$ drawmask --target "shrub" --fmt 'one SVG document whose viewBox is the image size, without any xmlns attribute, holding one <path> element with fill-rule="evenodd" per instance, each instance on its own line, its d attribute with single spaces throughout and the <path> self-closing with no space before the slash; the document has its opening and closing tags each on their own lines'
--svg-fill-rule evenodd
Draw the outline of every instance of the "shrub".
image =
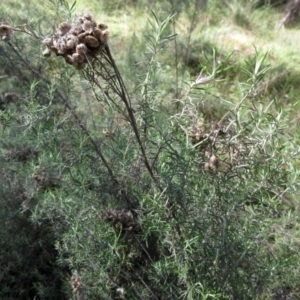
<svg viewBox="0 0 300 300">
<path fill-rule="evenodd" d="M 167 43 L 176 37 L 169 28 L 173 15 L 160 22 L 154 12 L 150 21 L 151 32 L 147 37 L 147 51 L 139 66 L 138 86 L 133 89 L 125 84 L 107 41 L 108 33 L 106 26 L 97 24 L 90 15 L 78 15 L 73 19 L 63 19 L 71 16 L 74 8 L 63 1 L 50 1 L 54 4 L 57 19 L 61 22 L 55 31 L 42 34 L 42 26 L 26 27 L 22 30 L 33 45 L 46 44 L 45 59 L 31 50 L 19 36 L 18 29 L 5 22 L 1 26 L 5 43 L 1 47 L 2 61 L 10 75 L 21 79 L 20 106 L 6 101 L 1 112 L 5 140 L 14 139 L 6 143 L 8 164 L 12 161 L 17 167 L 11 170 L 12 176 L 23 179 L 22 192 L 27 198 L 14 203 L 12 211 L 23 218 L 26 230 L 39 225 L 45 233 L 46 249 L 51 250 L 50 261 L 54 266 L 51 272 L 59 277 L 61 287 L 56 285 L 58 295 L 67 295 L 71 287 L 74 299 L 255 299 L 266 289 L 274 273 L 274 265 L 266 241 L 275 220 L 280 219 L 284 212 L 283 203 L 287 203 L 289 212 L 294 208 L 287 195 L 297 188 L 298 175 L 294 161 L 299 154 L 294 138 L 285 135 L 290 108 L 281 107 L 277 102 L 265 103 L 258 87 L 268 70 L 266 55 L 256 53 L 243 68 L 245 82 L 236 84 L 241 94 L 238 103 L 209 94 L 207 88 L 227 66 L 230 56 L 218 65 L 215 50 L 212 59 L 211 67 L 204 68 L 197 79 L 183 82 L 174 107 L 165 99 L 161 99 L 162 82 L 166 82 L 159 58 Z M 219 100 L 228 111 L 219 119 L 211 118 L 204 112 L 208 108 L 217 110 L 219 105 L 211 105 L 205 98 Z M 20 152 L 16 137 L 25 140 L 31 146 Z M 31 285 L 40 287 L 45 282 L 40 277 L 30 280 Z M 47 295 L 36 291 L 28 297 Z M 8 293 L 14 279 L 8 277 Z M 57 250 L 60 258 L 54 265 Z M 13 238 L 11 244 L 13 249 L 17 244 Z M 57 54 L 57 58 L 50 57 L 51 52 Z M 64 285 L 63 275 L 70 286 Z M 26 254 L 21 254 L 23 260 L 27 261 Z M 27 212 L 22 216 L 20 209 Z M 66 275 L 69 268 L 71 276 Z M 7 193 L 13 193 L 9 187 Z"/>
</svg>

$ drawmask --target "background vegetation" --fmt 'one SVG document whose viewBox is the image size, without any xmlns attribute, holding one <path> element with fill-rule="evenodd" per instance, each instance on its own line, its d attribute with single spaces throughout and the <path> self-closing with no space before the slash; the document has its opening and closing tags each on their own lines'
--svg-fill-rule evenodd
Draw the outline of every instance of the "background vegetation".
<svg viewBox="0 0 300 300">
<path fill-rule="evenodd" d="M 299 217 L 298 190 L 299 175 L 298 60 L 297 37 L 299 33 L 297 21 L 283 27 L 279 26 L 283 16 L 282 1 L 208 1 L 203 0 L 179 1 L 91 1 L 69 2 L 62 0 L 50 0 L 42 5 L 33 1 L 18 2 L 7 0 L 0 15 L 0 127 L 1 131 L 0 154 L 0 299 L 300 299 Z M 73 24 L 75 15 L 80 13 L 84 19 L 107 24 L 110 32 L 108 46 L 105 39 L 100 40 L 100 53 L 90 57 L 83 68 L 66 57 L 74 50 L 65 51 L 46 41 L 56 32 L 55 38 L 59 39 L 66 22 Z M 48 56 L 47 46 L 60 55 Z M 85 27 L 90 36 L 99 32 Z M 90 55 L 96 52 L 96 46 L 88 49 Z"/>
</svg>

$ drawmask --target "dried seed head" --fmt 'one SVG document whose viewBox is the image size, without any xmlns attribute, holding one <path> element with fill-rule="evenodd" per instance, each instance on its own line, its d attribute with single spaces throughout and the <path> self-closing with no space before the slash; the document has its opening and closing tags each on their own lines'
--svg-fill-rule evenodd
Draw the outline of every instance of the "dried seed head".
<svg viewBox="0 0 300 300">
<path fill-rule="evenodd" d="M 69 34 L 67 38 L 66 44 L 66 48 L 69 49 L 75 49 L 77 44 L 78 44 L 78 37 L 76 35 L 70 34 Z"/>
<path fill-rule="evenodd" d="M 57 35 L 58 34 L 62 36 L 65 35 L 70 31 L 71 27 L 71 25 L 70 24 L 66 22 L 62 22 L 61 25 L 60 23 L 57 31 Z"/>
<path fill-rule="evenodd" d="M 210 157 L 209 162 L 209 164 L 211 169 L 216 170 L 219 166 L 219 160 L 214 154 Z"/>
<path fill-rule="evenodd" d="M 74 63 L 75 63 L 75 62 L 80 64 L 84 62 L 85 58 L 83 54 L 75 53 L 72 55 L 72 59 Z"/>
<path fill-rule="evenodd" d="M 57 53 L 57 54 L 62 56 L 66 53 L 67 49 L 66 46 L 66 42 L 64 40 L 60 40 L 58 44 Z"/>
<path fill-rule="evenodd" d="M 4 98 L 5 102 L 17 102 L 19 99 L 19 97 L 16 93 L 12 92 L 8 92 L 4 94 Z"/>
<path fill-rule="evenodd" d="M 198 127 L 201 128 L 203 127 L 205 123 L 204 120 L 205 119 L 199 119 L 198 123 L 197 124 Z"/>
<path fill-rule="evenodd" d="M 55 55 L 64 56 L 66 62 L 74 65 L 75 68 L 82 69 L 86 63 L 100 53 L 108 39 L 108 31 L 106 30 L 107 26 L 102 24 L 100 27 L 104 29 L 104 33 L 97 26 L 90 14 L 76 16 L 72 24 L 65 22 L 61 23 L 52 38 L 47 38 L 42 42 L 51 50 L 57 54 Z M 43 54 L 46 56 L 50 55 L 49 50 L 45 50 Z"/>
<path fill-rule="evenodd" d="M 84 54 L 88 52 L 88 50 L 86 46 L 82 43 L 80 44 L 78 44 L 76 48 L 76 52 L 79 54 Z"/>
<path fill-rule="evenodd" d="M 211 170 L 210 169 L 210 165 L 207 161 L 204 166 L 204 170 L 207 171 Z"/>
<path fill-rule="evenodd" d="M 205 151 L 205 156 L 208 158 L 212 157 L 211 156 L 211 152 L 207 151 Z"/>
<path fill-rule="evenodd" d="M 73 56 L 72 55 L 68 55 L 66 56 L 65 57 L 65 61 L 69 64 L 73 64 L 74 60 L 73 62 Z"/>
<path fill-rule="evenodd" d="M 4 24 L 0 24 L 0 35 L 2 36 L 2 40 L 6 41 L 10 40 L 11 37 L 13 33 L 13 29 L 8 25 Z"/>
<path fill-rule="evenodd" d="M 54 39 L 53 42 L 53 46 L 50 47 L 50 49 L 56 53 L 58 55 L 59 55 L 63 56 L 66 52 L 67 48 L 66 50 L 66 43 L 65 39 L 61 38 L 57 38 L 59 39 Z"/>
<path fill-rule="evenodd" d="M 78 37 L 79 42 L 84 42 L 85 37 L 89 34 L 87 32 L 83 32 L 79 34 Z"/>
<path fill-rule="evenodd" d="M 80 34 L 83 30 L 82 31 L 82 26 L 77 24 L 73 24 L 72 28 L 70 29 L 69 34 L 75 35 L 76 36 Z"/>
<path fill-rule="evenodd" d="M 103 43 L 107 43 L 109 37 L 109 33 L 108 30 L 106 30 L 102 32 L 102 39 Z"/>
<path fill-rule="evenodd" d="M 92 17 L 91 14 L 87 13 L 88 14 L 84 14 L 83 17 L 84 18 L 87 20 L 92 21 Z"/>
<path fill-rule="evenodd" d="M 85 18 L 81 15 L 77 15 L 74 20 L 74 23 L 81 24 L 83 24 L 85 20 Z"/>
<path fill-rule="evenodd" d="M 99 43 L 97 39 L 94 37 L 90 35 L 86 36 L 84 40 L 86 45 L 89 47 L 93 48 L 97 48 L 99 47 Z"/>
<path fill-rule="evenodd" d="M 93 22 L 89 21 L 90 20 L 85 20 L 82 26 L 84 31 L 90 33 L 92 33 L 93 32 L 94 26 Z"/>
<path fill-rule="evenodd" d="M 99 40 L 100 40 L 102 35 L 102 31 L 98 28 L 95 28 L 93 31 L 93 35 Z"/>
<path fill-rule="evenodd" d="M 48 47 L 51 47 L 53 45 L 53 41 L 52 38 L 46 38 L 41 42 Z"/>
<path fill-rule="evenodd" d="M 71 279 L 71 283 L 72 291 L 75 295 L 77 293 L 82 289 L 83 285 L 82 278 L 76 274 L 75 274 L 73 275 L 72 275 Z"/>
<path fill-rule="evenodd" d="M 103 24 L 99 24 L 98 27 L 100 30 L 105 30 L 109 27 L 107 25 Z"/>
<path fill-rule="evenodd" d="M 43 56 L 48 57 L 52 56 L 51 55 L 51 50 L 48 48 L 46 48 L 43 52 Z"/>
<path fill-rule="evenodd" d="M 105 128 L 104 130 L 103 128 L 103 134 L 107 137 L 111 136 L 110 135 L 110 134 L 109 130 Z"/>
</svg>

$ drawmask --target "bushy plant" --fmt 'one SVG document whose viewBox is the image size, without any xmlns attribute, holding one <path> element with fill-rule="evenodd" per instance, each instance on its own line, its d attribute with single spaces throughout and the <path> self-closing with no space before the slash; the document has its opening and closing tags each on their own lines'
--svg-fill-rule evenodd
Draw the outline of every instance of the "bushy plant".
<svg viewBox="0 0 300 300">
<path fill-rule="evenodd" d="M 160 21 L 154 12 L 149 20 L 151 30 L 146 37 L 146 48 L 133 81 L 137 86 L 126 86 L 108 43 L 109 33 L 106 25 L 97 23 L 90 14 L 72 16 L 75 3 L 71 6 L 65 1 L 50 1 L 55 9 L 54 31 L 43 29 L 43 23 L 19 27 L 11 25 L 7 16 L 0 25 L 3 42 L 1 48 L 3 71 L 11 87 L 9 92 L 2 85 L 1 117 L 3 144 L 2 155 L 7 161 L 3 173 L 10 168 L 10 176 L 18 182 L 22 179 L 22 198 L 13 194 L 15 188 L 7 187 L 6 194 L 15 198 L 10 213 L 20 217 L 25 230 L 39 228 L 46 235 L 39 246 L 47 241 L 43 254 L 50 253 L 51 270 L 30 278 L 30 286 L 40 287 L 26 296 L 47 298 L 45 280 L 52 283 L 58 277 L 61 285 L 55 285 L 60 298 L 73 294 L 74 299 L 254 299 L 264 292 L 278 269 L 268 243 L 271 229 L 287 210 L 290 214 L 295 207 L 289 197 L 297 188 L 298 174 L 295 161 L 299 153 L 294 137 L 285 134 L 290 107 L 283 107 L 275 101 L 266 104 L 258 87 L 268 70 L 267 54 L 255 53 L 242 70 L 246 81 L 235 84 L 241 95 L 238 102 L 213 95 L 207 91 L 230 61 L 230 55 L 220 64 L 214 50 L 210 67 L 203 68 L 201 73 L 195 80 L 187 79 L 179 86 L 176 82 L 176 98 L 172 100 L 162 84 L 169 81 L 159 58 L 168 50 L 166 46 L 175 36 L 169 27 L 174 15 Z M 207 108 L 216 111 L 221 103 L 226 112 L 219 120 L 206 114 Z M 14 278 L 8 276 L 5 288 L 8 296 L 13 285 Z M 20 87 L 14 87 L 13 77 L 20 79 Z M 10 199 L 4 196 L 2 214 Z M 12 249 L 17 246 L 16 238 L 9 240 Z M 27 44 L 33 45 L 39 51 L 35 52 Z M 20 253 L 23 261 L 27 259 L 25 254 Z M 39 259 L 37 269 L 44 264 Z M 25 234 L 19 232 L 23 240 Z M 6 260 L 3 252 L 1 260 Z"/>
</svg>

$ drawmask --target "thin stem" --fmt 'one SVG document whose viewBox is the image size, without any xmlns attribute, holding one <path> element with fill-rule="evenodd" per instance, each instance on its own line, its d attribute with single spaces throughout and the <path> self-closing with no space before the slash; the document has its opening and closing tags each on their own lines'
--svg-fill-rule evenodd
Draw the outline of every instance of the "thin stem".
<svg viewBox="0 0 300 300">
<path fill-rule="evenodd" d="M 119 84 L 121 91 L 116 91 L 124 104 L 128 113 L 129 121 L 132 127 L 137 141 L 142 154 L 143 160 L 146 167 L 151 177 L 160 191 L 161 189 L 160 185 L 155 177 L 152 169 L 148 160 L 146 152 L 140 137 L 140 134 L 138 129 L 136 120 L 131 105 L 131 101 L 125 85 L 123 81 L 122 77 L 116 65 L 111 53 L 108 45 L 106 45 L 105 48 L 105 53 L 107 56 L 109 64 L 111 65 L 116 75 L 117 80 Z M 99 81 L 97 84 L 100 86 Z"/>
<path fill-rule="evenodd" d="M 97 144 L 91 136 L 89 132 L 80 119 L 76 113 L 73 107 L 69 104 L 67 100 L 62 93 L 58 90 L 56 92 L 59 97 L 62 101 L 63 103 L 71 113 L 75 120 L 82 131 L 87 137 L 89 141 L 90 141 L 99 157 L 106 168 L 109 174 L 109 175 L 115 184 L 120 187 L 120 184 L 102 153 L 101 150 Z M 16 55 L 20 58 L 24 65 L 35 75 L 46 83 L 50 84 L 52 83 L 48 80 L 41 74 L 32 67 L 18 52 L 9 41 L 8 44 Z M 128 197 L 124 189 L 120 189 L 120 193 L 122 198 L 126 201 L 127 205 L 132 206 L 132 202 Z"/>
</svg>

